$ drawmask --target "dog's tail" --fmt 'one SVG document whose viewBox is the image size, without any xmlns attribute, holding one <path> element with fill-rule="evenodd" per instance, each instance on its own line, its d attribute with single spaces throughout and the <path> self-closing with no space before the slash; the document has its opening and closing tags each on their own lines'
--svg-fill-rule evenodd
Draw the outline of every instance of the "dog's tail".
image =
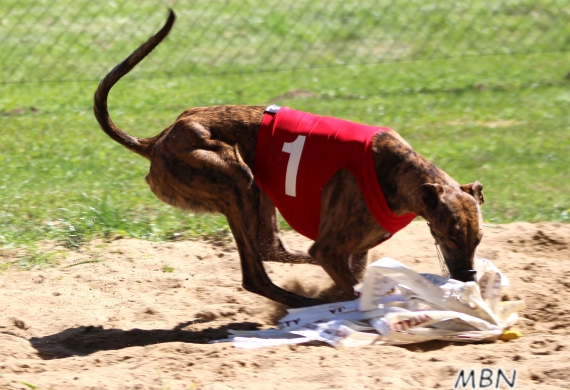
<svg viewBox="0 0 570 390">
<path fill-rule="evenodd" d="M 128 73 L 154 49 L 169 33 L 175 21 L 175 14 L 171 9 L 168 18 L 162 29 L 144 43 L 123 61 L 110 71 L 100 83 L 94 95 L 94 114 L 101 127 L 104 132 L 117 142 L 132 151 L 148 159 L 150 156 L 153 138 L 137 138 L 129 135 L 118 128 L 112 121 L 108 112 L 107 100 L 109 92 L 116 82 Z"/>
</svg>

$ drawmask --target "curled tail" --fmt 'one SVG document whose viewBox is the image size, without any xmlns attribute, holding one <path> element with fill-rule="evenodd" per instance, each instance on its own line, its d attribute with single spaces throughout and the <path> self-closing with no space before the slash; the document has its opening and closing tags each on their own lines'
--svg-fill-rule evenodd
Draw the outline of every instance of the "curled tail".
<svg viewBox="0 0 570 390">
<path fill-rule="evenodd" d="M 112 121 L 108 112 L 107 100 L 109 92 L 116 82 L 128 73 L 154 49 L 169 33 L 175 21 L 175 14 L 171 9 L 168 18 L 164 26 L 157 33 L 144 43 L 129 56 L 109 72 L 100 83 L 94 95 L 94 114 L 101 127 L 104 132 L 117 142 L 132 151 L 148 159 L 150 155 L 152 143 L 152 138 L 137 138 L 129 135 L 118 128 Z"/>
</svg>

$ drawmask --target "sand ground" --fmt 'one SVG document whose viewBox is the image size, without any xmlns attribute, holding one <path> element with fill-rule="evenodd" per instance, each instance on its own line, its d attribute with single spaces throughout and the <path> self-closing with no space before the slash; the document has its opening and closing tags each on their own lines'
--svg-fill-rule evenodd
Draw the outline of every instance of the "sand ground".
<svg viewBox="0 0 570 390">
<path fill-rule="evenodd" d="M 0 389 L 275 389 L 399 389 L 452 388 L 460 369 L 502 369 L 511 377 L 516 369 L 516 389 L 570 389 L 570 225 L 550 223 L 516 223 L 486 228 L 477 256 L 490 259 L 511 279 L 509 298 L 521 297 L 528 304 L 516 326 L 525 336 L 514 341 L 467 345 L 444 342 L 433 342 L 402 347 L 380 346 L 340 350 L 325 345 L 283 346 L 252 350 L 236 349 L 230 343 L 208 345 L 208 341 L 226 337 L 226 329 L 250 329 L 271 327 L 279 313 L 274 303 L 241 289 L 241 274 L 237 252 L 232 240 L 152 242 L 121 238 L 111 242 L 93 241 L 76 252 L 69 252 L 57 267 L 31 271 L 8 270 L 0 274 Z M 371 251 L 370 261 L 386 255 L 403 262 L 417 271 L 438 273 L 439 267 L 433 243 L 425 223 L 415 222 L 392 239 Z M 331 284 L 328 277 L 318 266 L 266 263 L 270 277 L 280 285 L 289 285 L 296 280 L 309 290 L 323 288 Z M 293 247 L 306 250 L 311 242 L 296 234 L 286 233 L 286 240 Z M 3 252 L 1 260 L 7 260 L 11 253 Z"/>
</svg>

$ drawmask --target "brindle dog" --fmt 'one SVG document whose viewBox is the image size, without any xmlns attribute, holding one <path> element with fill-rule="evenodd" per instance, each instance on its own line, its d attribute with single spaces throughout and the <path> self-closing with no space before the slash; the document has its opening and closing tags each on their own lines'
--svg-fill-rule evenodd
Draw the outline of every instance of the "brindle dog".
<svg viewBox="0 0 570 390">
<path fill-rule="evenodd" d="M 351 297 L 356 297 L 353 288 L 364 269 L 368 250 L 388 235 L 370 213 L 355 178 L 346 169 L 335 173 L 323 190 L 320 228 L 316 240 L 309 251 L 310 257 L 287 250 L 279 236 L 275 207 L 269 198 L 256 184 L 252 175 L 258 132 L 265 108 L 261 106 L 221 106 L 192 108 L 183 112 L 173 124 L 156 136 L 149 138 L 137 138 L 124 133 L 112 122 L 107 109 L 108 94 L 113 85 L 131 70 L 167 36 L 176 19 L 172 10 L 163 28 L 112 70 L 100 83 L 94 97 L 94 113 L 101 127 L 112 139 L 152 162 L 146 180 L 152 191 L 160 200 L 182 209 L 222 213 L 226 217 L 236 242 L 242 267 L 243 288 L 294 308 L 322 303 L 322 299 L 304 297 L 282 289 L 272 283 L 262 264 L 262 260 L 291 261 L 305 261 L 320 264 L 340 288 Z M 415 213 L 427 220 L 432 234 L 441 249 L 451 277 L 463 281 L 474 280 L 473 262 L 474 252 L 482 237 L 480 205 L 484 202 L 481 183 L 476 182 L 462 186 L 415 151 L 394 131 L 378 133 L 373 140 L 374 160 L 378 181 L 389 206 L 395 214 Z"/>
</svg>

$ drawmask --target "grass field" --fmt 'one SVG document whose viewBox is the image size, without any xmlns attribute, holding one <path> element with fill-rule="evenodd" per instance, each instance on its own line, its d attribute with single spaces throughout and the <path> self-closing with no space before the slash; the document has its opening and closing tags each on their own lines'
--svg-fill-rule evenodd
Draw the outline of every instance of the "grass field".
<svg viewBox="0 0 570 390">
<path fill-rule="evenodd" d="M 145 66 L 134 70 L 134 77 L 145 77 L 217 74 L 282 70 L 340 65 L 360 65 L 386 61 L 459 57 L 469 55 L 478 55 L 570 51 L 570 4 L 564 0 L 461 0 L 452 2 L 447 0 L 331 0 L 327 1 L 301 0 L 285 2 L 277 0 L 161 0 L 118 0 L 106 2 L 85 0 L 3 0 L 0 15 L 0 63 L 4 63 L 0 78 L 3 82 L 54 80 L 96 80 L 108 72 L 108 65 L 123 57 L 126 50 L 146 39 L 164 20 L 167 6 L 174 8 L 180 20 L 169 38 L 170 44 L 160 48 L 162 54 L 148 59 Z"/>
<path fill-rule="evenodd" d="M 123 130 L 138 136 L 154 135 L 168 125 L 185 107 L 213 104 L 281 104 L 307 111 L 395 128 L 419 151 L 462 183 L 480 180 L 485 187 L 484 219 L 492 223 L 519 221 L 570 221 L 570 83 L 565 76 L 570 70 L 570 52 L 548 54 L 476 56 L 462 58 L 407 61 L 287 71 L 196 77 L 137 79 L 137 74 L 120 82 L 111 93 L 109 104 L 112 117 Z M 189 237 L 218 234 L 228 229 L 222 216 L 198 216 L 173 209 L 154 198 L 143 181 L 149 166 L 147 162 L 117 145 L 99 130 L 92 113 L 91 102 L 97 81 L 0 84 L 0 244 L 3 250 L 21 246 L 29 252 L 18 265 L 25 266 L 48 262 L 53 256 L 48 252 L 38 250 L 37 242 L 48 239 L 56 240 L 73 249 L 94 235 L 108 236 L 119 235 L 153 239 L 171 239 L 174 233 Z M 86 58 L 102 69 L 110 69 L 139 43 L 140 39 L 132 39 L 113 60 L 97 58 L 96 52 Z M 168 64 L 165 58 L 173 49 L 174 36 L 153 53 L 149 61 L 141 63 L 139 76 L 144 76 L 145 65 Z M 174 30 L 187 28 L 182 14 Z M 154 25 L 144 26 L 151 31 L 161 24 L 155 19 Z M 1 67 L 14 67 L 9 60 Z M 275 23 L 266 28 L 277 28 Z"/>
</svg>

